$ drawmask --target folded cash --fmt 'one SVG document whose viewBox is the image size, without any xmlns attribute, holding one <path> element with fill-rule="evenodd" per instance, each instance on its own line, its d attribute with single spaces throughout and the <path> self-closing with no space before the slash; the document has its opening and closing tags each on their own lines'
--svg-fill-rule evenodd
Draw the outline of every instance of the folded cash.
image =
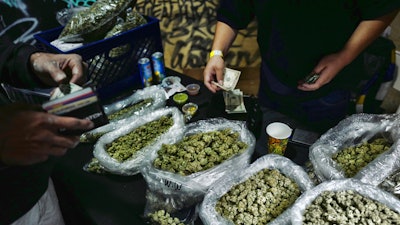
<svg viewBox="0 0 400 225">
<path fill-rule="evenodd" d="M 239 113 L 245 113 L 247 112 L 244 104 L 243 96 L 243 92 L 238 89 L 234 89 L 236 90 L 223 92 L 224 99 L 225 105 L 225 110 L 228 114 Z"/>
<path fill-rule="evenodd" d="M 224 78 L 223 83 L 222 85 L 214 81 L 212 81 L 213 84 L 217 86 L 226 91 L 233 91 L 235 88 L 238 82 L 241 72 L 241 71 L 236 70 L 228 68 L 225 68 L 224 73 Z"/>
</svg>

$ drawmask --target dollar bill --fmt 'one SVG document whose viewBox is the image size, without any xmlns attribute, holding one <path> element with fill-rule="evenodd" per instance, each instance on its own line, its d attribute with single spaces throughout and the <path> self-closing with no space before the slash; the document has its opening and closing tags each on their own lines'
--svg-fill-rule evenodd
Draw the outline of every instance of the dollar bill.
<svg viewBox="0 0 400 225">
<path fill-rule="evenodd" d="M 241 71 L 236 70 L 229 68 L 225 68 L 224 73 L 224 78 L 223 83 L 222 85 L 214 81 L 212 81 L 213 84 L 217 86 L 226 91 L 232 91 L 235 89 L 240 77 Z"/>
<path fill-rule="evenodd" d="M 228 114 L 239 113 L 246 113 L 247 111 L 244 104 L 243 96 L 243 92 L 238 89 L 234 89 L 236 90 L 223 92 L 224 99 L 225 105 L 225 110 Z"/>
</svg>

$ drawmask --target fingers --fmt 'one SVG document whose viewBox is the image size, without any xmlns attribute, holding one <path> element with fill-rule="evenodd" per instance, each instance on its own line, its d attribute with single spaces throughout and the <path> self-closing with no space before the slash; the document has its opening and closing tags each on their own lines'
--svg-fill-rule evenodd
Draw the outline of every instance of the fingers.
<svg viewBox="0 0 400 225">
<path fill-rule="evenodd" d="M 59 54 L 45 53 L 41 52 L 32 54 L 30 60 L 34 73 L 45 83 L 53 86 L 65 82 L 70 82 L 79 84 L 83 84 L 86 79 L 86 72 L 88 67 L 87 63 L 83 61 L 81 56 L 77 54 Z"/>
<path fill-rule="evenodd" d="M 94 127 L 94 123 L 89 120 L 85 119 L 79 119 L 72 117 L 57 116 L 55 115 L 49 114 L 47 120 L 49 124 L 58 130 L 62 128 L 62 129 L 75 130 L 88 130 L 93 128 Z"/>
<path fill-rule="evenodd" d="M 213 80 L 220 84 L 222 84 L 223 76 L 223 71 L 225 67 L 223 59 L 219 57 L 212 57 L 207 64 L 203 74 L 204 78 L 204 83 L 207 88 L 214 93 L 221 89 L 217 86 L 213 84 Z"/>
</svg>

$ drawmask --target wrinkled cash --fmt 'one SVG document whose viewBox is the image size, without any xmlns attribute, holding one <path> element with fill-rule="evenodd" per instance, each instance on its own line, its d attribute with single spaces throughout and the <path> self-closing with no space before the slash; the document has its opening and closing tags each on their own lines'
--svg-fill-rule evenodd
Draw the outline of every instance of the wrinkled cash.
<svg viewBox="0 0 400 225">
<path fill-rule="evenodd" d="M 243 92 L 238 89 L 234 89 L 236 90 L 223 92 L 224 99 L 225 105 L 225 110 L 228 114 L 241 113 L 245 113 L 247 112 L 244 104 L 243 96 Z"/>
<path fill-rule="evenodd" d="M 215 85 L 226 91 L 233 91 L 238 83 L 241 72 L 241 71 L 236 70 L 228 68 L 225 68 L 224 72 L 224 76 L 223 85 L 221 85 L 218 83 L 214 81 L 213 82 Z"/>
<path fill-rule="evenodd" d="M 308 84 L 312 84 L 316 82 L 319 78 L 320 74 L 316 73 L 311 73 L 304 78 L 304 82 Z"/>
</svg>

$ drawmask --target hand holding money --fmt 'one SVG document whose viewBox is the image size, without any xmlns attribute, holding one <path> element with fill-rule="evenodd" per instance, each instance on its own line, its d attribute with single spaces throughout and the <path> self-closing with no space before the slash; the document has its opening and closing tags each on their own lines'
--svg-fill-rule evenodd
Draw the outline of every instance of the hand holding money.
<svg viewBox="0 0 400 225">
<path fill-rule="evenodd" d="M 238 82 L 241 72 L 241 71 L 236 70 L 228 68 L 225 68 L 224 73 L 224 78 L 223 83 L 222 85 L 214 81 L 212 81 L 213 84 L 217 86 L 226 91 L 233 91 L 235 88 Z"/>
</svg>

